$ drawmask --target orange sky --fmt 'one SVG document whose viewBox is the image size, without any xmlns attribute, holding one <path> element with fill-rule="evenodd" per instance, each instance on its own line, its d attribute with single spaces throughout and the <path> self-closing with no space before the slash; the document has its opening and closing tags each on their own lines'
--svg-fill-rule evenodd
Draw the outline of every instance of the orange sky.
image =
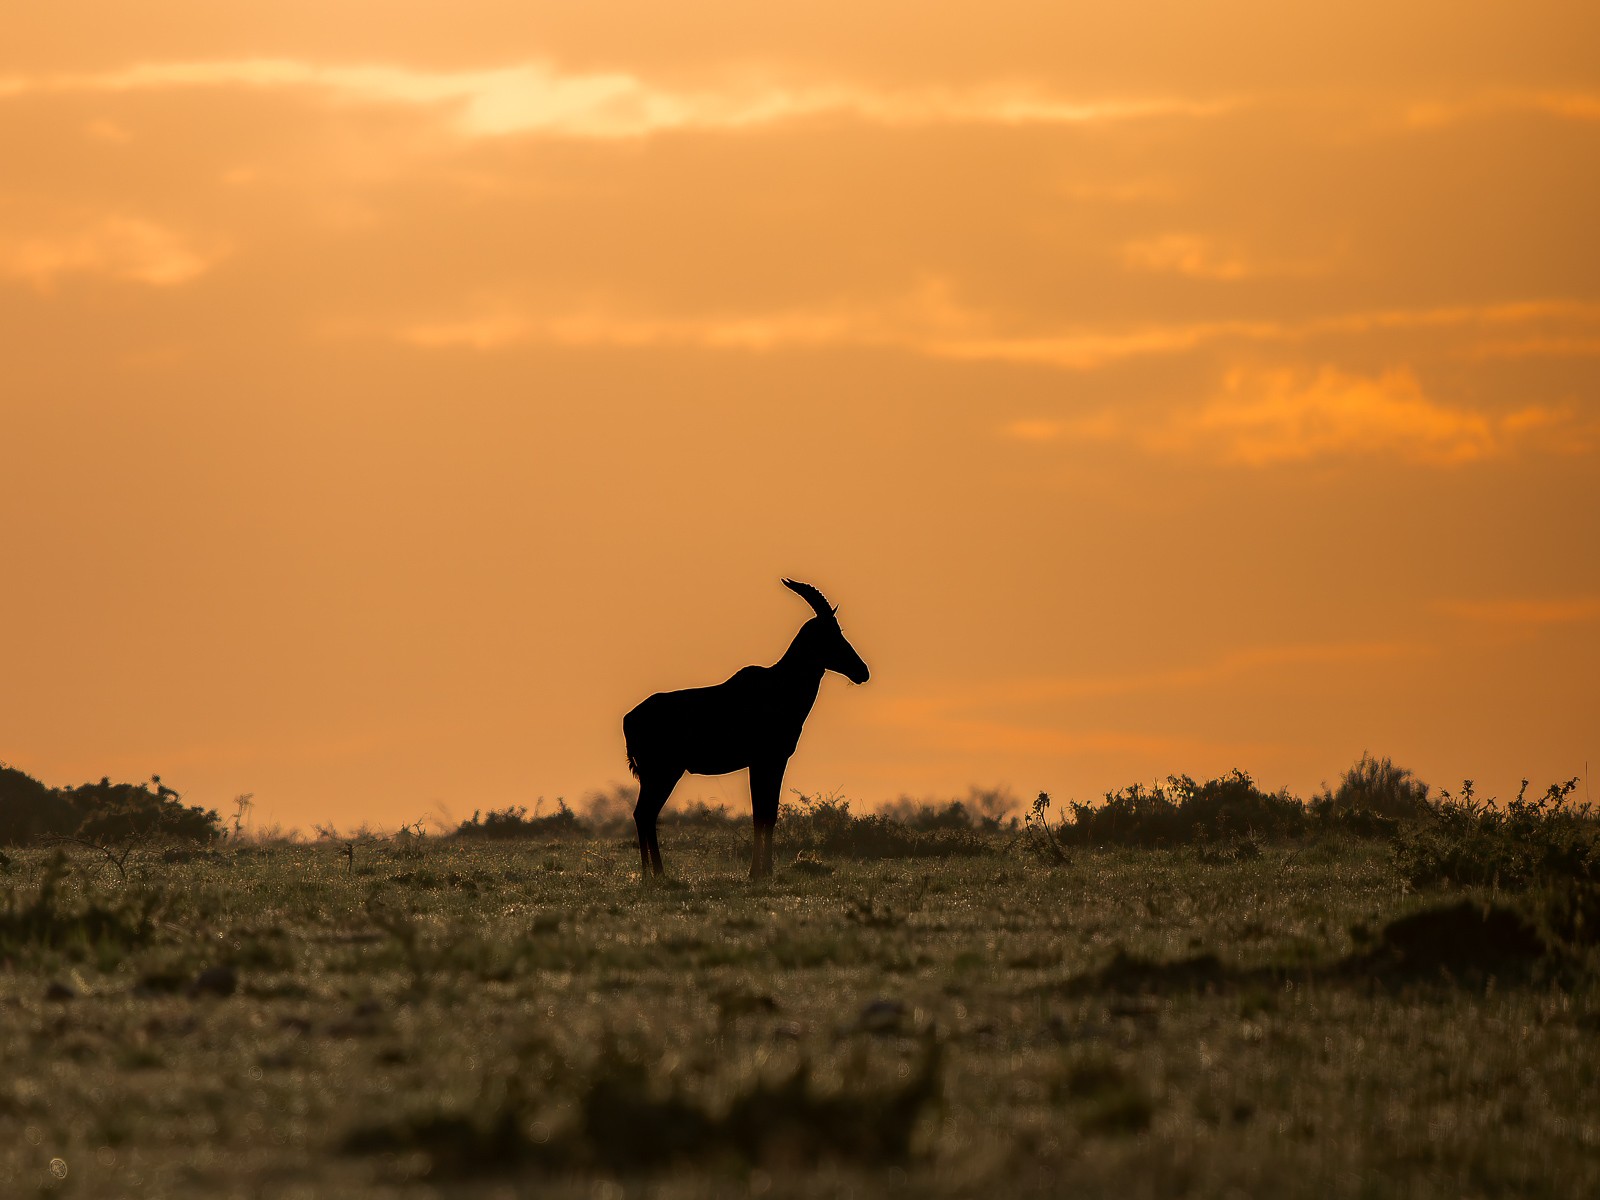
<svg viewBox="0 0 1600 1200">
<path fill-rule="evenodd" d="M 1600 762 L 1600 58 L 1600 11 L 1588 4 L 1188 3 L 482 3 L 106 1 L 13 7 L 0 48 L 0 537 L 1 758 L 54 784 L 155 773 L 207 806 L 254 791 L 259 822 L 352 826 L 581 795 L 626 779 L 619 717 L 650 691 L 715 682 L 745 663 L 774 661 L 807 614 L 778 577 L 816 582 L 874 672 L 864 689 L 829 678 L 786 783 L 871 801 L 997 785 L 1083 799 L 1139 779 L 1240 768 L 1305 794 L 1371 749 L 1451 788 L 1467 775 L 1502 795 Z M 686 782 L 682 794 L 746 803 L 743 776 Z"/>
</svg>

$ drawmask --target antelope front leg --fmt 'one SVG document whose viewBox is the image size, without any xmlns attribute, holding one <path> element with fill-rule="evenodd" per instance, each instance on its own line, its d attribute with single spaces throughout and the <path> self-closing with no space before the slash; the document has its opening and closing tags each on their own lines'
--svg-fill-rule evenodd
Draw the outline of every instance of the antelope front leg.
<svg viewBox="0 0 1600 1200">
<path fill-rule="evenodd" d="M 652 822 L 648 824 L 636 817 L 636 821 L 641 859 L 641 879 L 646 882 L 662 871 L 659 860 L 659 850 L 654 848 L 655 833 Z M 652 863 L 652 849 L 655 849 L 655 862 Z"/>
<path fill-rule="evenodd" d="M 757 824 L 754 830 L 752 857 L 749 878 L 753 880 L 768 878 L 772 875 L 772 826 L 765 826 Z"/>
<path fill-rule="evenodd" d="M 752 765 L 750 773 L 754 834 L 750 879 L 768 878 L 773 874 L 772 845 L 786 760 L 781 760 L 774 764 Z"/>
<path fill-rule="evenodd" d="M 772 852 L 773 826 L 763 826 L 757 825 L 754 831 L 752 861 L 749 876 L 752 880 L 769 878 L 773 875 Z"/>
</svg>

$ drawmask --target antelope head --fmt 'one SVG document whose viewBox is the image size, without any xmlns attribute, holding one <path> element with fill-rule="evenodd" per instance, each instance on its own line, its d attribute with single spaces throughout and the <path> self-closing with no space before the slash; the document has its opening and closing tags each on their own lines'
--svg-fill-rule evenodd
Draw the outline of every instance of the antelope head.
<svg viewBox="0 0 1600 1200">
<path fill-rule="evenodd" d="M 868 667 L 845 637 L 837 619 L 837 608 L 831 605 L 815 586 L 783 578 L 783 584 L 807 601 L 817 615 L 801 630 L 807 641 L 809 651 L 814 654 L 824 668 L 839 673 L 855 684 L 865 683 L 870 675 Z"/>
</svg>

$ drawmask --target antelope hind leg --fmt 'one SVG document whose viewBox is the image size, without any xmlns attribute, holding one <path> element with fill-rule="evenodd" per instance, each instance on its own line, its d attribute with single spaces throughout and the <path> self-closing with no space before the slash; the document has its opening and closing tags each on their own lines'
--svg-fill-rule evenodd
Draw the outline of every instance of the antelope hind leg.
<svg viewBox="0 0 1600 1200">
<path fill-rule="evenodd" d="M 657 834 L 657 819 L 682 772 L 669 776 L 664 774 L 642 777 L 639 796 L 634 812 L 641 856 L 641 874 L 644 879 L 662 875 L 663 869 Z"/>
</svg>

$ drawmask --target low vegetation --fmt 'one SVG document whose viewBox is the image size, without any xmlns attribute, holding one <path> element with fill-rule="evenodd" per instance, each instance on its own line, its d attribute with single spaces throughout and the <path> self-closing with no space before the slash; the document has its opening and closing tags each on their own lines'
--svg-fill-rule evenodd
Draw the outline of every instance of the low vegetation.
<svg viewBox="0 0 1600 1200">
<path fill-rule="evenodd" d="M 1471 781 L 1465 783 L 1459 795 L 1444 793 L 1439 802 L 1430 806 L 1423 818 L 1406 824 L 1396 832 L 1395 859 L 1406 880 L 1417 886 L 1450 883 L 1516 890 L 1575 881 L 1600 883 L 1600 827 L 1588 806 L 1572 803 L 1578 779 L 1551 786 L 1539 797 L 1527 797 L 1528 781 L 1524 780 L 1517 797 L 1504 806 L 1475 797 Z"/>
<path fill-rule="evenodd" d="M 882 813 L 852 814 L 849 801 L 838 797 L 811 798 L 802 796 L 780 808 L 779 824 L 796 853 L 865 859 L 979 856 L 994 853 L 995 843 L 977 829 L 970 813 L 957 803 L 944 810 L 910 811 L 910 821 Z"/>
<path fill-rule="evenodd" d="M 66 854 L 59 849 L 44 862 L 36 877 L 18 886 L 8 887 L 0 901 L 0 961 L 12 961 L 42 953 L 60 953 L 79 958 L 115 958 L 128 950 L 151 943 L 157 933 L 157 918 L 165 902 L 161 890 L 124 888 L 113 891 L 72 886 Z"/>
<path fill-rule="evenodd" d="M 0 1195 L 668 1196 L 969 1195 L 1430 1197 L 1600 1194 L 1600 1073 L 1589 1068 L 1600 1012 L 1600 887 L 1591 876 L 1594 823 L 1565 786 L 1502 806 L 1448 793 L 1412 808 L 1297 802 L 1236 774 L 1115 792 L 1110 817 L 1037 803 L 1023 819 L 980 798 L 857 814 L 841 797 L 796 800 L 779 822 L 776 878 L 748 882 L 748 818 L 689 806 L 674 827 L 674 874 L 642 885 L 625 813 L 539 809 L 475 815 L 457 830 L 301 841 L 143 840 L 118 871 L 89 839 L 9 848 L 0 879 L 0 1127 Z"/>
<path fill-rule="evenodd" d="M 471 819 L 460 824 L 456 831 L 458 837 L 478 837 L 497 840 L 568 836 L 585 831 L 583 823 L 564 800 L 558 800 L 556 810 L 548 815 L 541 814 L 542 802 L 530 818 L 526 806 L 513 806 L 484 815 L 476 810 Z"/>
</svg>

